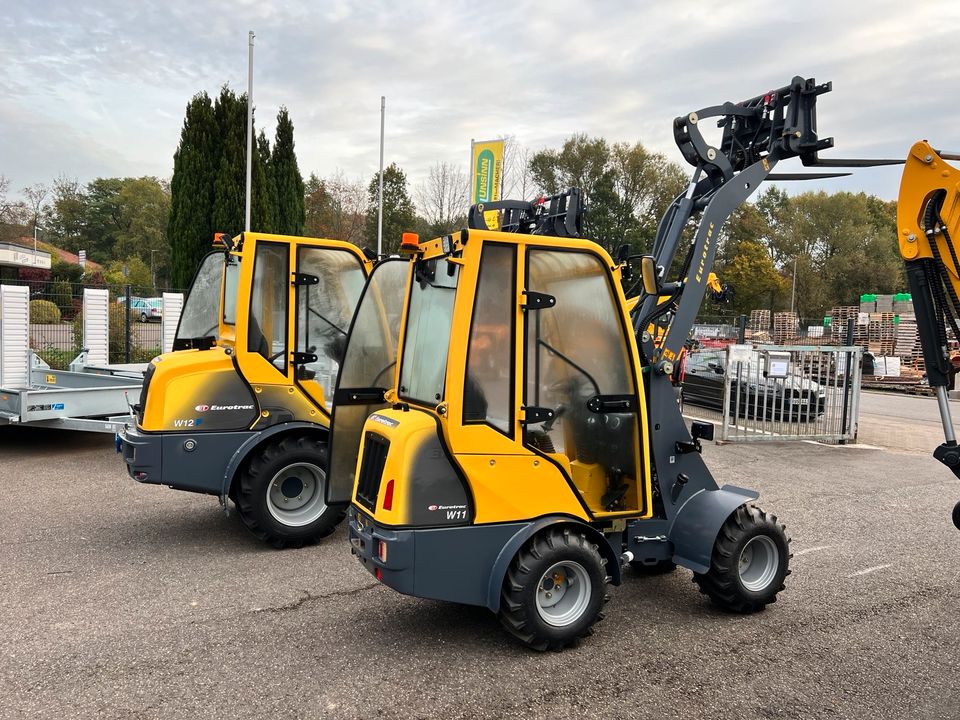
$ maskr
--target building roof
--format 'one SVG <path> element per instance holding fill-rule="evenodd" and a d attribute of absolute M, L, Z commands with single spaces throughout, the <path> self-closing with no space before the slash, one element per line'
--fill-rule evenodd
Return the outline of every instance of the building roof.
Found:
<path fill-rule="evenodd" d="M 79 264 L 79 256 L 75 254 L 46 242 L 38 240 L 36 244 L 37 249 L 44 251 L 56 256 L 60 261 L 72 264 Z M 32 249 L 34 246 L 34 238 L 26 236 L 22 236 L 8 242 Z M 85 262 L 85 271 L 98 271 L 102 270 L 102 265 L 93 261 L 88 258 Z"/>

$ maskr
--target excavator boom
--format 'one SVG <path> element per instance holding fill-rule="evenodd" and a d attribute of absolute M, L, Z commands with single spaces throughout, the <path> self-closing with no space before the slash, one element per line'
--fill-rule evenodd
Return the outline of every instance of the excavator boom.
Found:
<path fill-rule="evenodd" d="M 957 444 L 947 393 L 953 374 L 948 352 L 947 327 L 951 328 L 955 338 L 960 338 L 960 261 L 956 242 L 960 237 L 960 171 L 946 162 L 943 156 L 924 140 L 913 145 L 907 157 L 900 186 L 897 214 L 900 252 L 905 262 L 906 274 L 912 297 L 928 381 L 936 391 L 945 440 L 934 452 L 934 456 L 960 477 L 960 448 Z M 960 502 L 954 510 L 954 521 L 960 529 Z"/>

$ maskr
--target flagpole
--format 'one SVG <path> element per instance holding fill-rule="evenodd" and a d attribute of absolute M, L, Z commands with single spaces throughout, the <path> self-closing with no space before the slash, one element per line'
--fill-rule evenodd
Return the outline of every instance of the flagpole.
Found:
<path fill-rule="evenodd" d="M 378 224 L 377 247 L 377 256 L 383 255 L 382 239 L 383 229 L 383 174 L 384 152 L 385 105 L 385 96 L 381 96 L 381 116 L 380 139 L 379 181 L 378 204 Z"/>
<path fill-rule="evenodd" d="M 468 208 L 474 204 L 476 200 L 473 195 L 473 191 L 475 187 L 475 175 L 476 169 L 474 166 L 475 139 L 471 138 L 470 149 L 470 156 L 468 164 L 468 186 L 467 190 Z"/>
<path fill-rule="evenodd" d="M 247 105 L 247 140 L 245 202 L 245 231 L 249 232 L 251 228 L 251 189 L 252 167 L 253 137 L 253 65 L 254 33 L 251 29 L 248 34 L 249 49 L 248 54 L 248 82 Z"/>

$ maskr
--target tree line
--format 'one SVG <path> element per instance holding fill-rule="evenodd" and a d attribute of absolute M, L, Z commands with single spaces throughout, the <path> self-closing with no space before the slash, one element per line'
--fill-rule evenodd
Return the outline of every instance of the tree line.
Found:
<path fill-rule="evenodd" d="M 11 200 L 9 185 L 0 175 L 0 241 L 16 234 L 30 234 L 37 223 L 41 239 L 72 252 L 83 249 L 112 276 L 136 277 L 139 282 L 186 288 L 201 257 L 209 251 L 214 231 L 237 235 L 244 227 L 246 97 L 224 87 L 215 99 L 202 92 L 188 102 L 170 182 L 156 178 L 99 178 L 84 185 L 66 178 L 24 189 L 20 200 Z M 716 271 L 736 291 L 730 305 L 704 311 L 734 314 L 757 308 L 784 310 L 792 305 L 801 317 L 814 318 L 838 304 L 854 304 L 862 292 L 894 293 L 906 288 L 896 244 L 895 204 L 866 194 L 807 192 L 791 196 L 772 185 L 734 212 L 720 235 Z M 649 250 L 662 213 L 687 184 L 688 170 L 638 143 L 611 143 L 604 139 L 576 133 L 557 147 L 534 151 L 506 137 L 502 196 L 522 200 L 579 186 L 587 203 L 583 234 L 612 252 L 626 242 L 636 254 Z M 252 169 L 251 225 L 256 231 L 337 239 L 376 249 L 378 177 L 352 178 L 338 170 L 324 177 L 312 171 L 304 181 L 296 158 L 293 123 L 286 108 L 280 108 L 272 144 L 263 129 L 256 130 Z M 464 226 L 468 207 L 468 181 L 466 167 L 440 161 L 430 167 L 426 177 L 412 187 L 405 171 L 393 162 L 384 169 L 383 251 L 396 251 L 402 233 L 411 230 L 429 238 Z M 77 270 L 60 267 L 55 274 L 76 276 Z"/>

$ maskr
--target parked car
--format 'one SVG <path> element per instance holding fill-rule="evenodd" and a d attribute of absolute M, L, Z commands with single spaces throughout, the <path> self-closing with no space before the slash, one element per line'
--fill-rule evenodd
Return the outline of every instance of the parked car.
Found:
<path fill-rule="evenodd" d="M 130 297 L 130 308 L 131 318 L 137 319 L 141 322 L 158 321 L 162 320 L 162 298 L 150 298 Z M 126 303 L 126 297 L 120 297 L 115 301 L 121 305 Z"/>
<path fill-rule="evenodd" d="M 737 417 L 756 420 L 811 422 L 823 414 L 825 409 L 825 391 L 817 382 L 793 373 L 784 378 L 765 378 L 763 372 L 763 361 L 759 354 L 754 352 L 751 361 L 734 366 L 731 380 L 730 407 L 731 411 L 738 407 Z M 721 351 L 691 352 L 686 358 L 682 384 L 684 403 L 720 411 L 723 407 L 724 385 L 727 373 L 725 352 Z"/>

